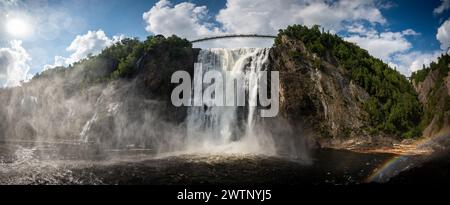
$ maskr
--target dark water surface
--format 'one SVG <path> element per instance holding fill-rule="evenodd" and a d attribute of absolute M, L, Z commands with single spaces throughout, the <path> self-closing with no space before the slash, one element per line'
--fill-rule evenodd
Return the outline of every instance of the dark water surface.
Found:
<path fill-rule="evenodd" d="M 75 145 L 42 145 L 38 146 L 14 145 L 7 145 L 3 144 L 0 148 L 0 184 L 136 184 L 159 185 L 298 185 L 325 184 L 362 184 L 377 169 L 394 156 L 390 154 L 366 154 L 340 150 L 324 149 L 311 151 L 311 156 L 309 160 L 298 161 L 287 158 L 258 155 L 231 154 L 223 155 L 188 154 L 159 157 L 155 156 L 150 150 L 132 148 L 123 150 L 109 150 L 105 152 L 100 152 L 90 147 L 82 147 Z"/>

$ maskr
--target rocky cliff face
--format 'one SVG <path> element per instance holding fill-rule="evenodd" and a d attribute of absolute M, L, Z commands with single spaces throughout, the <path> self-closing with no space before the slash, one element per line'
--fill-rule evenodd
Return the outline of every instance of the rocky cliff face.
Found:
<path fill-rule="evenodd" d="M 199 50 L 191 48 L 190 43 L 176 37 L 165 38 L 160 36 L 135 45 L 133 53 L 142 46 L 150 45 L 142 55 L 127 57 L 129 52 L 123 52 L 123 47 L 113 48 L 95 57 L 78 63 L 70 68 L 59 68 L 40 75 L 20 87 L 8 89 L 0 89 L 0 140 L 61 141 L 67 140 L 98 144 L 106 148 L 118 148 L 132 146 L 155 149 L 162 151 L 176 150 L 183 142 L 186 131 L 185 121 L 187 113 L 187 107 L 174 107 L 170 101 L 171 90 L 177 85 L 170 83 L 172 72 L 179 70 L 185 70 L 192 75 L 194 66 Z M 292 38 L 287 35 L 280 35 L 278 43 L 270 51 L 270 69 L 280 71 L 280 113 L 277 118 L 261 120 L 271 133 L 277 147 L 288 147 L 305 149 L 304 136 L 325 146 L 343 148 L 384 145 L 392 145 L 392 135 L 372 131 L 374 124 L 369 121 L 370 115 L 365 107 L 367 102 L 375 96 L 361 86 L 361 82 L 355 81 L 350 70 L 341 66 L 336 56 L 326 53 L 320 56 L 313 52 L 301 40 Z M 122 66 L 125 77 L 111 78 L 111 74 L 121 69 L 120 59 L 131 59 L 138 58 L 131 70 L 127 70 L 127 66 Z M 427 83 L 419 84 L 421 94 L 427 90 Z M 364 52 L 350 47 L 348 53 Z M 374 59 L 363 54 L 368 62 Z M 388 73 L 392 71 L 381 69 L 380 73 Z M 378 82 L 368 80 L 365 84 L 373 84 Z M 313 31 L 315 36 L 321 36 L 320 32 Z M 384 96 L 383 91 L 375 94 Z M 424 99 L 428 97 L 420 95 Z"/>
<path fill-rule="evenodd" d="M 418 93 L 420 102 L 422 103 L 426 111 L 424 121 L 423 119 L 422 125 L 424 128 L 423 132 L 423 136 L 428 137 L 433 136 L 438 133 L 442 130 L 450 128 L 450 71 L 446 72 L 445 69 L 431 69 L 428 73 L 423 81 L 418 82 L 418 80 L 414 79 L 413 82 L 414 87 Z M 439 61 L 443 61 L 442 59 L 447 56 L 443 56 Z M 447 68 L 450 65 L 446 65 Z"/>
<path fill-rule="evenodd" d="M 434 86 L 436 81 L 437 81 L 439 73 L 439 70 L 435 70 L 431 72 L 430 72 L 428 76 L 426 77 L 424 81 L 418 83 L 417 81 L 413 79 L 412 82 L 414 87 L 418 94 L 419 101 L 423 104 L 426 105 L 428 102 L 428 96 L 431 90 Z"/>
<path fill-rule="evenodd" d="M 274 47 L 271 52 L 272 68 L 280 72 L 281 91 L 280 96 L 280 108 L 281 114 L 294 124 L 313 128 L 311 134 L 325 145 L 332 143 L 339 144 L 338 140 L 358 139 L 363 141 L 370 140 L 370 134 L 364 129 L 368 126 L 367 119 L 367 112 L 363 109 L 363 104 L 370 96 L 364 89 L 357 85 L 350 79 L 348 71 L 341 67 L 331 64 L 332 59 L 321 59 L 306 49 L 304 44 L 300 41 L 283 36 L 281 45 Z"/>

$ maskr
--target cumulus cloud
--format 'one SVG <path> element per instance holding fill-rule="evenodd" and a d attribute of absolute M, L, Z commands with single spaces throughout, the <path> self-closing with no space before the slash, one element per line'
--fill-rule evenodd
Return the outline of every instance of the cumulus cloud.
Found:
<path fill-rule="evenodd" d="M 90 54 L 95 55 L 99 54 L 103 49 L 110 46 L 124 38 L 123 34 L 119 36 L 114 36 L 111 38 L 107 37 L 103 30 L 98 30 L 96 31 L 89 31 L 83 35 L 77 35 L 71 43 L 66 49 L 68 51 L 72 54 L 68 57 L 56 56 L 55 61 L 53 65 L 46 65 L 44 70 L 59 66 L 66 66 L 74 63 L 86 57 Z"/>
<path fill-rule="evenodd" d="M 413 72 L 417 71 L 423 68 L 424 65 L 429 66 L 431 62 L 436 61 L 436 60 L 442 53 L 442 51 L 438 50 L 434 51 L 428 52 L 415 51 L 404 53 L 400 53 L 396 54 L 392 57 L 392 61 L 396 61 L 395 62 L 391 62 L 391 66 L 396 68 L 399 71 L 407 76 L 408 76 Z"/>
<path fill-rule="evenodd" d="M 265 0 L 262 2 L 257 2 L 249 0 L 228 0 L 226 8 L 221 10 L 216 18 L 219 22 L 223 24 L 226 30 L 233 33 L 240 32 L 248 33 L 255 32 L 259 32 L 273 34 L 277 33 L 278 29 L 283 28 L 291 24 L 302 24 L 310 26 L 317 24 L 329 30 L 338 31 L 342 29 L 344 22 L 361 20 L 365 20 L 372 23 L 379 23 L 384 24 L 386 21 L 372 1 L 359 0 L 355 1 L 350 1 L 346 0 L 340 1 L 315 1 L 309 0 L 299 1 L 293 0 L 277 1 Z"/>
<path fill-rule="evenodd" d="M 108 38 L 105 33 L 101 29 L 96 31 L 89 31 L 83 35 L 77 35 L 70 45 L 66 50 L 73 52 L 66 62 L 70 64 L 78 61 L 84 58 L 90 54 L 95 55 L 101 52 L 101 50 L 111 45 L 115 42 L 121 38 L 119 37 L 113 37 L 113 39 Z"/>
<path fill-rule="evenodd" d="M 400 72 L 408 76 L 413 72 L 417 71 L 423 68 L 423 66 L 429 66 L 431 62 L 436 61 L 439 56 L 446 51 L 450 46 L 450 18 L 440 26 L 437 31 L 436 38 L 441 44 L 439 49 L 432 51 L 411 51 L 406 48 L 407 52 L 398 51 L 391 54 L 391 56 L 386 59 L 390 66 L 397 68 Z M 411 35 L 421 35 L 410 28 L 400 33 L 404 36 Z M 443 1 L 441 6 L 435 9 L 435 13 L 443 13 L 442 9 L 448 9 L 447 2 Z M 387 53 L 389 50 L 394 51 L 390 49 L 386 49 Z M 377 50 L 377 52 L 381 52 L 381 50 Z"/>
<path fill-rule="evenodd" d="M 402 35 L 409 36 L 407 35 L 412 36 L 417 36 L 421 34 L 417 32 L 412 29 L 407 29 L 403 31 L 402 30 Z"/>
<path fill-rule="evenodd" d="M 446 20 L 438 29 L 438 31 L 436 35 L 436 37 L 439 41 L 441 44 L 441 49 L 445 50 L 446 49 L 450 46 L 450 20 Z"/>
<path fill-rule="evenodd" d="M 26 50 L 22 46 L 22 42 L 20 41 L 14 40 L 10 42 L 10 47 L 0 48 L 0 87 L 5 87 L 16 86 L 20 85 L 21 81 L 27 80 L 30 67 L 28 63 L 31 59 L 29 55 Z"/>
<path fill-rule="evenodd" d="M 348 33 L 345 39 L 355 43 L 368 50 L 371 54 L 400 69 L 406 75 L 419 64 L 427 61 L 431 56 L 413 54 L 402 56 L 402 60 L 395 60 L 394 55 L 405 54 L 412 48 L 412 44 L 407 40 L 406 36 L 416 36 L 420 34 L 410 28 L 399 32 L 379 32 L 374 29 L 374 25 L 386 25 L 386 20 L 379 9 L 391 9 L 394 5 L 388 1 L 352 0 L 331 1 L 325 0 L 285 0 L 281 1 L 261 0 L 256 2 L 252 0 L 227 0 L 225 8 L 220 10 L 215 17 L 210 14 L 205 6 L 198 6 L 192 3 L 185 2 L 174 5 L 167 0 L 161 0 L 147 12 L 143 13 L 143 18 L 146 23 L 146 29 L 149 33 L 168 35 L 176 34 L 189 39 L 193 39 L 213 35 L 228 33 L 247 34 L 251 33 L 266 34 L 276 34 L 278 30 L 293 24 L 301 24 L 309 26 L 317 24 L 334 33 L 344 31 Z M 201 47 L 239 47 L 243 46 L 256 47 L 267 47 L 272 45 L 270 40 L 263 41 L 252 39 L 232 39 L 234 40 L 208 42 L 195 45 Z M 418 57 L 415 62 L 407 57 Z"/>
<path fill-rule="evenodd" d="M 441 2 L 440 6 L 434 9 L 433 12 L 435 14 L 441 14 L 446 10 L 450 8 L 450 0 L 441 0 Z"/>
<path fill-rule="evenodd" d="M 199 6 L 189 2 L 183 2 L 175 5 L 167 0 L 161 0 L 148 11 L 143 14 L 143 18 L 146 24 L 146 30 L 151 33 L 156 34 L 170 35 L 174 34 L 191 40 L 207 36 L 235 33 L 238 34 L 276 34 L 278 30 L 293 24 L 302 24 L 310 26 L 316 24 L 322 25 L 326 29 L 334 33 L 343 30 L 348 22 L 359 21 L 365 21 L 371 24 L 385 24 L 386 20 L 381 13 L 374 1 L 368 0 L 343 0 L 339 1 L 317 0 L 284 0 L 280 1 L 264 0 L 255 1 L 251 0 L 227 0 L 226 6 L 215 15 L 210 14 L 206 6 Z M 225 41 L 202 42 L 195 45 L 199 47 L 268 47 L 272 45 L 273 41 L 269 39 L 229 39 Z"/>
<path fill-rule="evenodd" d="M 147 12 L 143 13 L 143 20 L 147 23 L 146 30 L 157 34 L 170 35 L 177 33 L 182 35 L 187 38 L 195 38 L 199 36 L 205 36 L 213 34 L 220 33 L 219 29 L 207 23 L 203 23 L 209 18 L 208 14 L 208 10 L 206 6 L 197 6 L 192 3 L 184 2 L 173 6 L 168 0 L 161 0 Z"/>
<path fill-rule="evenodd" d="M 357 22 L 357 23 L 350 24 L 346 26 L 346 30 L 348 33 L 355 34 L 361 34 L 373 35 L 377 33 L 377 31 L 372 28 L 369 28 L 365 26 L 361 23 Z"/>
<path fill-rule="evenodd" d="M 373 30 L 367 31 L 363 34 L 352 35 L 345 38 L 345 40 L 356 43 L 356 44 L 369 51 L 370 54 L 387 62 L 389 62 L 390 58 L 393 54 L 406 51 L 413 47 L 412 46 L 411 43 L 404 37 L 410 35 L 417 35 L 417 33 L 410 29 L 400 32 L 383 32 L 379 33 Z"/>
<path fill-rule="evenodd" d="M 220 10 L 215 16 L 210 14 L 206 6 L 199 6 L 189 2 L 174 4 L 167 0 L 162 0 L 142 15 L 146 25 L 146 30 L 151 33 L 156 34 L 170 35 L 175 34 L 190 39 L 200 38 L 206 36 L 230 33 L 245 34 L 276 34 L 278 30 L 293 24 L 301 24 L 309 26 L 317 24 L 322 26 L 325 30 L 329 30 L 333 33 L 339 33 L 343 32 L 346 40 L 353 42 L 369 51 L 373 55 L 381 59 L 390 65 L 399 69 L 403 74 L 407 75 L 433 60 L 439 51 L 427 53 L 411 51 L 413 46 L 407 37 L 421 34 L 411 29 L 396 32 L 392 31 L 380 31 L 375 29 L 377 25 L 385 26 L 387 22 L 379 9 L 389 9 L 396 6 L 389 1 L 353 0 L 330 1 L 326 0 L 284 0 L 280 1 L 266 0 L 227 0 L 224 8 Z M 202 47 L 266 47 L 271 46 L 272 40 L 263 41 L 252 39 L 233 39 L 231 40 L 200 43 L 195 46 Z M 450 45 L 450 37 L 447 44 Z"/>
<path fill-rule="evenodd" d="M 439 50 L 427 52 L 413 51 L 412 48 L 412 44 L 407 40 L 406 36 L 417 36 L 421 34 L 411 29 L 407 29 L 400 32 L 377 32 L 376 30 L 356 25 L 351 25 L 348 29 L 352 34 L 344 39 L 354 43 L 369 51 L 370 54 L 381 59 L 391 67 L 396 69 L 404 75 L 409 76 L 414 72 L 423 68 L 423 65 L 428 66 L 431 62 L 436 60 L 438 56 L 443 52 Z"/>
<path fill-rule="evenodd" d="M 308 25 L 319 24 L 323 26 L 327 29 L 337 31 L 342 29 L 345 21 L 365 20 L 372 23 L 377 23 L 384 24 L 386 21 L 379 10 L 372 1 L 366 0 L 319 1 L 317 0 L 285 0 L 281 1 L 263 0 L 258 1 L 248 0 L 228 0 L 225 8 L 221 9 L 215 17 L 212 17 L 205 6 L 197 6 L 192 3 L 184 2 L 179 4 L 173 5 L 167 0 L 161 0 L 147 12 L 143 13 L 143 18 L 147 24 L 146 29 L 149 32 L 167 35 L 176 34 L 191 39 L 221 33 L 250 33 L 275 34 L 280 29 L 292 24 L 303 24 Z M 210 17 L 218 23 L 216 24 L 211 24 Z"/>
<path fill-rule="evenodd" d="M 419 51 L 415 51 L 395 53 L 390 59 L 389 62 L 392 67 L 396 67 L 399 71 L 408 76 L 413 72 L 417 71 L 423 68 L 424 65 L 429 66 L 431 62 L 436 61 L 439 56 L 447 50 L 450 45 L 450 20 L 447 20 L 439 27 L 436 36 L 437 40 L 441 43 L 441 50 L 429 51 L 425 52 Z M 405 30 L 403 33 L 404 35 L 408 34 L 409 35 L 419 35 L 414 32 Z M 449 6 L 442 5 L 435 10 L 435 12 L 443 12 L 440 10 L 436 11 L 438 8 L 445 9 Z M 443 0 L 442 4 L 446 4 Z"/>
<path fill-rule="evenodd" d="M 412 72 L 422 69 L 424 65 L 428 67 L 431 62 L 436 61 L 438 57 L 450 46 L 450 19 L 442 24 L 438 29 L 436 36 L 437 40 L 441 43 L 441 50 L 429 51 L 416 51 L 412 50 L 412 44 L 405 38 L 408 36 L 417 36 L 421 34 L 411 29 L 407 29 L 400 32 L 378 32 L 374 29 L 369 28 L 361 24 L 357 23 L 351 24 L 345 29 L 351 34 L 344 39 L 355 43 L 369 51 L 373 55 L 381 59 L 387 63 L 392 67 L 395 68 L 403 74 L 407 76 L 411 75 Z M 445 10 L 449 8 L 446 4 L 450 4 L 443 1 L 438 10 L 442 13 L 441 9 Z"/>

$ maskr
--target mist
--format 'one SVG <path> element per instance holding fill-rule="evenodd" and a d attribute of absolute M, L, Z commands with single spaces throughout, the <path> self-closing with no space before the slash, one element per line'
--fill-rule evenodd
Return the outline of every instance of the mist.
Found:
<path fill-rule="evenodd" d="M 40 158 L 75 159 L 105 159 L 110 158 L 121 150 L 138 153 L 146 153 L 156 157 L 190 154 L 235 154 L 279 156 L 305 162 L 309 161 L 307 136 L 298 136 L 296 129 L 280 116 L 272 119 L 261 118 L 253 108 L 248 106 L 236 108 L 232 107 L 210 107 L 206 110 L 202 107 L 175 107 L 167 100 L 149 92 L 145 86 L 144 73 L 138 73 L 135 77 L 91 84 L 85 80 L 87 75 L 91 78 L 102 78 L 107 75 L 111 66 L 109 61 L 95 58 L 68 68 L 56 68 L 40 75 L 18 87 L 1 89 L 0 116 L 0 140 L 11 148 L 9 155 L 14 155 L 15 147 L 33 148 Z M 260 63 L 253 65 L 253 69 L 267 70 L 268 62 L 257 53 L 250 55 L 243 55 L 247 52 L 255 52 L 251 49 L 232 49 L 220 51 L 231 52 L 233 56 L 219 61 L 228 61 L 230 68 L 235 67 L 241 72 L 252 68 L 252 61 L 259 59 Z M 257 94 L 247 92 L 247 100 L 256 100 Z M 267 48 L 264 55 L 269 55 Z"/>

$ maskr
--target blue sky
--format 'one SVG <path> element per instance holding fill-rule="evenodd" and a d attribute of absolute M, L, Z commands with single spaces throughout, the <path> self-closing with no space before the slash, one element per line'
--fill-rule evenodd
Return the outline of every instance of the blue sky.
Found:
<path fill-rule="evenodd" d="M 398 5 L 383 11 L 383 14 L 389 22 L 387 27 L 393 31 L 402 30 L 410 28 L 420 33 L 420 36 L 412 38 L 411 41 L 415 49 L 426 51 L 438 49 L 440 45 L 436 38 L 436 33 L 438 28 L 442 23 L 444 21 L 448 19 L 448 10 L 440 15 L 434 15 L 432 11 L 442 3 L 438 0 L 421 1 L 399 0 L 394 3 Z"/>
<path fill-rule="evenodd" d="M 154 33 L 160 33 L 165 35 L 176 34 L 190 39 L 204 36 L 217 35 L 225 33 L 250 33 L 275 34 L 278 29 L 294 23 L 307 25 L 318 24 L 350 41 L 354 42 L 406 75 L 428 63 L 445 50 L 450 44 L 449 0 L 431 0 L 427 1 L 417 0 L 341 0 L 337 1 L 323 0 L 282 0 L 277 2 L 269 0 L 173 0 L 167 1 L 143 0 L 0 0 L 0 86 L 17 85 L 19 80 L 23 80 L 46 68 L 58 65 L 67 65 L 86 56 L 87 52 L 96 54 L 122 37 L 137 37 L 142 39 Z M 270 46 L 270 42 L 243 39 L 230 42 L 219 41 L 195 46 L 202 47 Z"/>

